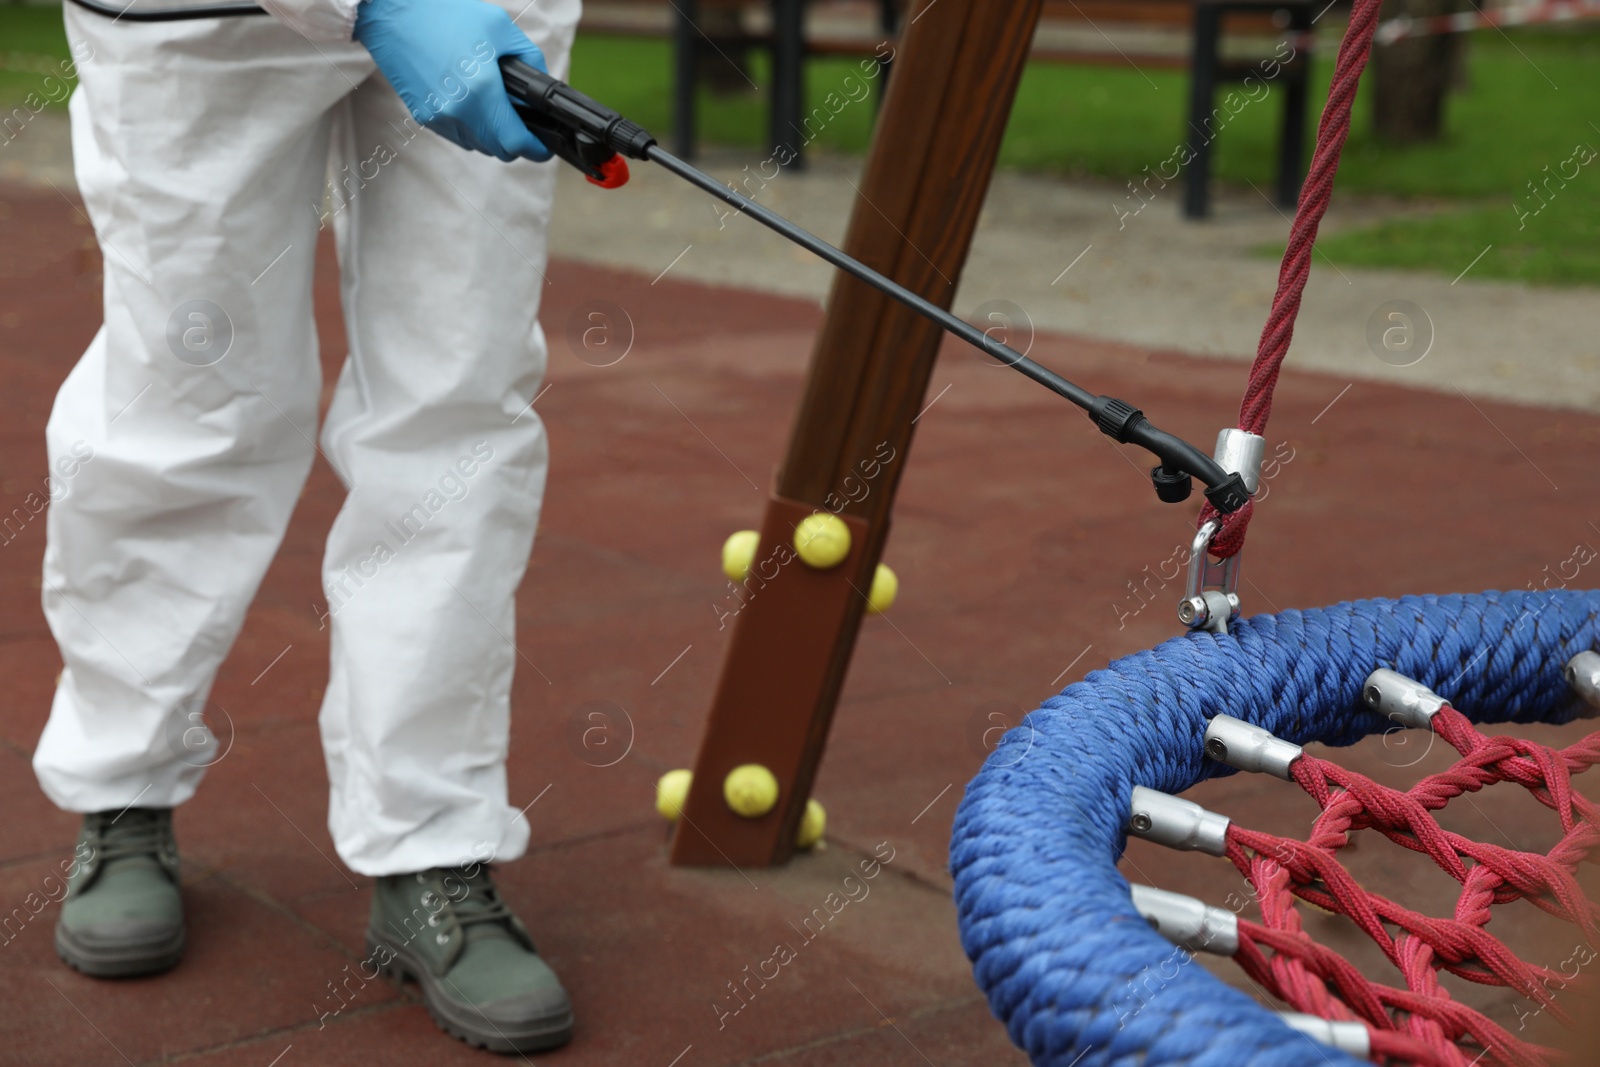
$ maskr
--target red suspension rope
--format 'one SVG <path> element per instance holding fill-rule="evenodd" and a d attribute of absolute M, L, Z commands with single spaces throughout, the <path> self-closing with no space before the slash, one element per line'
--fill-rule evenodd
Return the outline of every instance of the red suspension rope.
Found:
<path fill-rule="evenodd" d="M 1360 1020 L 1368 1026 L 1373 1057 L 1431 1067 L 1469 1067 L 1484 1060 L 1510 1067 L 1542 1067 L 1565 1057 L 1525 1041 L 1453 998 L 1438 981 L 1441 970 L 1480 984 L 1506 986 L 1566 1022 L 1555 995 L 1572 976 L 1523 962 L 1486 930 L 1492 906 L 1521 899 L 1577 925 L 1590 945 L 1600 945 L 1600 909 L 1585 899 L 1573 873 L 1600 846 L 1600 807 L 1573 790 L 1571 776 L 1600 761 L 1600 733 L 1560 751 L 1515 738 L 1485 736 L 1448 705 L 1435 716 L 1432 729 L 1462 755 L 1458 764 L 1402 793 L 1308 754 L 1294 763 L 1293 777 L 1324 809 L 1305 843 L 1230 825 L 1227 856 L 1255 889 L 1262 921 L 1240 921 L 1237 961 L 1264 990 L 1298 1009 L 1332 1020 Z M 1360 77 L 1369 57 L 1381 0 L 1355 0 L 1279 274 L 1279 281 L 1240 409 L 1238 428 L 1263 436 L 1310 270 L 1315 238 L 1329 203 Z M 1360 887 L 1336 856 L 1353 831 L 1373 829 L 1405 848 L 1427 855 L 1463 886 L 1453 917 L 1428 917 Z M 1496 781 L 1516 782 L 1559 815 L 1565 835 L 1547 856 L 1476 842 L 1443 829 L 1432 815 L 1452 799 Z M 1309 939 L 1293 902 L 1296 897 L 1352 920 L 1380 947 L 1404 978 L 1406 989 L 1372 982 L 1339 954 Z M 1224 518 L 1207 503 L 1197 522 L 1222 519 L 1210 553 L 1224 559 L 1240 551 L 1254 509 L 1252 503 Z"/>
<path fill-rule="evenodd" d="M 1281 266 L 1278 284 L 1241 405 L 1238 428 L 1262 436 L 1271 411 L 1273 391 L 1293 336 L 1294 326 L 1309 275 L 1316 234 L 1330 202 L 1339 161 L 1349 130 L 1352 110 L 1361 74 L 1367 64 L 1382 0 L 1355 0 L 1350 22 L 1339 49 L 1329 96 L 1319 123 L 1315 150 L 1299 201 Z M 1241 549 L 1253 509 L 1253 501 L 1223 520 L 1220 529 L 1212 541 L 1211 554 L 1219 558 L 1231 557 Z M 1198 519 L 1197 526 L 1221 516 L 1208 502 Z"/>

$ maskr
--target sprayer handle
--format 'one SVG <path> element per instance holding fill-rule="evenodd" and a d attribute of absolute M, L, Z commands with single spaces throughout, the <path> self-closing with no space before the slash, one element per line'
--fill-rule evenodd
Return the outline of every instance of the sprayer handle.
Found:
<path fill-rule="evenodd" d="M 512 56 L 499 60 L 505 85 L 520 118 L 555 154 L 585 174 L 591 182 L 608 189 L 627 182 L 628 170 L 624 156 L 641 159 L 656 140 L 648 131 L 550 75 Z"/>

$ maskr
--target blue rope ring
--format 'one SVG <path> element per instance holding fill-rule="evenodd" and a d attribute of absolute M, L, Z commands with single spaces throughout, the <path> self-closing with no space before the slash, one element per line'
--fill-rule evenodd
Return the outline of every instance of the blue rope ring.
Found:
<path fill-rule="evenodd" d="M 1347 745 L 1394 725 L 1366 708 L 1359 693 L 1368 672 L 1385 666 L 1425 684 L 1479 722 L 1568 722 L 1582 708 L 1565 683 L 1562 668 L 1575 653 L 1600 647 L 1600 592 L 1505 592 L 1363 601 L 1241 619 L 1227 636 L 1193 632 L 1115 662 L 1049 699 L 1006 736 L 967 789 L 954 823 L 950 855 L 962 942 L 995 1015 L 1038 1067 L 1300 1067 L 1311 1062 L 1353 1067 L 1362 1062 L 1320 1044 L 1314 1057 L 1307 1040 L 1266 1009 L 1183 958 L 1133 910 L 1126 881 L 1116 868 L 1135 784 L 1177 795 L 1203 779 L 1234 772 L 1203 757 L 1201 739 L 1209 718 L 1222 712 L 1262 726 L 1288 742 Z"/>

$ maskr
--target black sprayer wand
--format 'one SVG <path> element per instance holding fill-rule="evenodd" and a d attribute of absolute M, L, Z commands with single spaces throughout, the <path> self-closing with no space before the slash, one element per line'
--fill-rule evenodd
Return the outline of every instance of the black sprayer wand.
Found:
<path fill-rule="evenodd" d="M 784 218 L 763 207 L 661 148 L 648 131 L 548 74 L 512 56 L 499 60 L 506 88 L 520 117 L 554 154 L 584 173 L 588 180 L 604 188 L 617 188 L 628 180 L 627 158 L 651 161 L 916 312 L 961 339 L 1062 396 L 1085 411 L 1101 431 L 1119 442 L 1140 445 L 1161 461 L 1150 473 L 1159 499 L 1176 503 L 1190 496 L 1192 476 L 1206 485 L 1205 496 L 1220 513 L 1233 513 L 1250 499 L 1242 475 L 1228 472 L 1195 446 L 1154 426 L 1137 408 L 1117 398 L 1095 395 L 1014 350 Z M 129 21 L 166 21 L 268 14 L 263 7 L 248 0 L 136 11 L 101 0 L 72 0 L 77 5 L 103 15 Z"/>
<path fill-rule="evenodd" d="M 628 180 L 626 157 L 655 163 L 870 286 L 1082 408 L 1102 432 L 1120 442 L 1141 445 L 1161 461 L 1150 473 L 1160 499 L 1174 503 L 1189 497 L 1192 475 L 1206 484 L 1205 497 L 1222 513 L 1232 513 L 1250 498 L 1241 475 L 1228 472 L 1193 445 L 1154 426 L 1137 408 L 1117 398 L 1095 395 L 1041 365 L 869 267 L 806 230 L 758 204 L 661 148 L 650 132 L 557 79 L 517 59 L 508 56 L 499 62 L 508 92 L 525 123 L 556 154 L 603 188 L 616 188 Z"/>

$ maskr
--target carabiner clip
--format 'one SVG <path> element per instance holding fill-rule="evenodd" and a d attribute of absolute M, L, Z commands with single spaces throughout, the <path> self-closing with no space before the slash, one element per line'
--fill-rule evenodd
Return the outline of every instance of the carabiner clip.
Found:
<path fill-rule="evenodd" d="M 1184 598 L 1178 606 L 1178 618 L 1187 628 L 1225 634 L 1231 621 L 1237 618 L 1241 611 L 1241 602 L 1237 592 L 1240 564 L 1240 553 L 1215 562 L 1209 557 L 1209 545 L 1220 528 L 1220 522 L 1213 518 L 1200 527 L 1192 543 Z"/>

